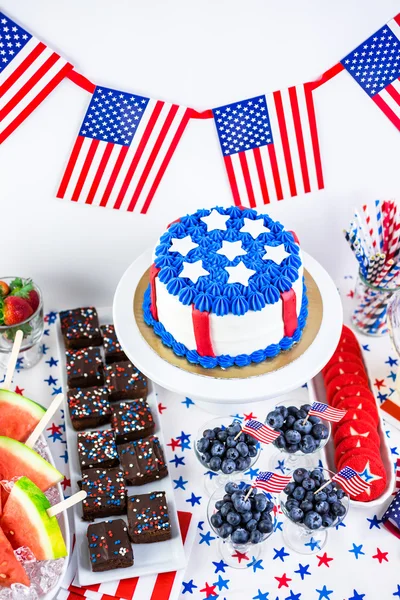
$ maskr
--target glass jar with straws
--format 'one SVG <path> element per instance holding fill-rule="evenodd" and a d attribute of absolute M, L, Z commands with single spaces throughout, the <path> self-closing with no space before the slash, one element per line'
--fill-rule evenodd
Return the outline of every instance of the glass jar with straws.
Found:
<path fill-rule="evenodd" d="M 376 224 L 371 218 L 367 205 L 362 205 L 363 219 L 356 210 L 354 220 L 350 224 L 349 229 L 344 232 L 347 240 L 359 264 L 359 272 L 355 292 L 355 300 L 357 304 L 352 316 L 352 324 L 365 335 L 378 336 L 388 333 L 387 322 L 387 304 L 394 293 L 400 290 L 400 216 L 397 212 L 397 204 L 393 201 L 383 201 L 375 200 L 376 214 Z"/>

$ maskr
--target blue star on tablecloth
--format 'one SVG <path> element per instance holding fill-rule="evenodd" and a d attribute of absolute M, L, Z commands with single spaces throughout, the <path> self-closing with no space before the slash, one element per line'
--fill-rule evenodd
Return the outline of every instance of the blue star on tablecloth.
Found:
<path fill-rule="evenodd" d="M 176 485 L 175 484 L 174 489 L 179 489 L 186 490 L 185 485 L 189 482 L 182 479 L 184 478 L 181 475 L 177 480 L 173 480 L 173 481 Z"/>
<path fill-rule="evenodd" d="M 362 550 L 363 545 L 361 544 L 357 546 L 357 545 L 353 543 L 353 548 L 348 551 L 348 552 L 353 553 L 356 559 L 358 560 L 360 554 L 361 555 L 365 555 L 365 554 Z"/>
<path fill-rule="evenodd" d="M 185 456 L 179 457 L 175 454 L 173 459 L 168 462 L 170 463 L 174 463 L 176 468 L 181 465 L 185 466 L 184 457 Z"/>
<path fill-rule="evenodd" d="M 379 529 L 380 529 L 380 523 L 382 523 L 383 522 L 379 519 L 378 519 L 376 515 L 373 515 L 372 519 L 367 518 L 367 520 L 369 523 L 369 529 L 371 529 L 375 527 Z"/>
<path fill-rule="evenodd" d="M 195 496 L 195 495 L 192 491 L 191 497 L 185 501 L 191 503 L 192 508 L 193 507 L 196 505 L 200 505 L 201 496 Z"/>
<path fill-rule="evenodd" d="M 334 593 L 333 592 L 333 590 L 328 590 L 325 584 L 322 589 L 317 589 L 315 590 L 319 593 L 319 597 L 318 600 L 330 600 L 330 594 Z"/>
<path fill-rule="evenodd" d="M 250 476 L 251 479 L 256 478 L 258 474 L 259 470 L 259 468 L 251 468 L 243 474 Z"/>
<path fill-rule="evenodd" d="M 193 594 L 193 589 L 197 588 L 198 586 L 193 583 L 193 579 L 192 579 L 188 582 L 182 582 L 183 587 L 182 594 L 188 593 Z"/>
<path fill-rule="evenodd" d="M 311 575 L 310 571 L 309 573 L 309 569 L 310 565 L 309 564 L 305 565 L 305 566 L 299 563 L 299 569 L 294 571 L 294 573 L 299 573 L 299 576 L 300 574 L 302 580 L 304 580 L 305 575 Z"/>
<path fill-rule="evenodd" d="M 211 481 L 213 477 L 217 477 L 218 475 L 218 474 L 212 471 L 207 471 L 203 474 L 206 475 L 208 475 L 210 479 Z"/>
<path fill-rule="evenodd" d="M 49 349 L 49 347 L 48 347 L 44 344 L 42 344 L 42 351 L 43 355 L 45 355 Z"/>
<path fill-rule="evenodd" d="M 254 596 L 252 600 L 268 600 L 269 596 L 269 592 L 261 592 L 260 588 L 259 590 L 258 588 L 258 592 L 256 596 Z"/>
<path fill-rule="evenodd" d="M 336 531 L 340 530 L 339 529 L 339 527 L 347 527 L 347 525 L 342 521 L 340 522 L 336 525 L 335 526 Z"/>
<path fill-rule="evenodd" d="M 384 362 L 386 363 L 384 364 L 388 364 L 391 368 L 393 366 L 397 366 L 398 364 L 398 360 L 397 358 L 393 358 L 389 356 L 388 355 L 388 360 Z"/>
<path fill-rule="evenodd" d="M 180 441 L 180 445 L 182 450 L 186 449 L 190 449 L 190 440 L 191 434 L 185 434 L 182 430 L 180 436 L 176 436 L 176 439 Z"/>
<path fill-rule="evenodd" d="M 204 522 L 205 521 L 199 521 L 197 526 L 199 530 L 200 528 L 201 532 L 203 530 Z"/>
<path fill-rule="evenodd" d="M 57 378 L 53 378 L 50 374 L 48 379 L 44 379 L 44 381 L 48 383 L 49 387 L 50 386 L 56 385 L 58 380 Z"/>
<path fill-rule="evenodd" d="M 50 335 L 50 329 L 44 329 L 43 334 L 43 335 L 48 336 Z"/>
<path fill-rule="evenodd" d="M 362 345 L 362 347 L 364 351 L 368 351 L 368 352 L 370 351 L 369 344 L 364 344 L 366 345 Z"/>
<path fill-rule="evenodd" d="M 229 566 L 229 565 L 222 560 L 218 561 L 220 562 L 216 562 L 212 561 L 212 563 L 215 567 L 215 573 L 217 573 L 220 571 L 224 573 L 225 573 L 225 568 Z"/>
<path fill-rule="evenodd" d="M 62 393 L 62 387 L 58 387 L 60 388 L 53 388 L 52 396 L 54 396 L 58 394 Z"/>
<path fill-rule="evenodd" d="M 283 563 L 284 561 L 286 556 L 289 556 L 290 554 L 285 552 L 285 548 L 283 547 L 279 550 L 278 550 L 275 548 L 273 548 L 275 555 L 273 558 L 273 560 L 275 560 L 279 558 Z"/>
<path fill-rule="evenodd" d="M 45 361 L 48 365 L 49 363 L 49 367 L 56 366 L 57 368 L 59 360 L 59 359 L 57 360 L 52 357 L 51 356 L 50 360 Z"/>
<path fill-rule="evenodd" d="M 252 561 L 247 564 L 247 568 L 252 568 L 254 573 L 255 572 L 257 571 L 257 569 L 264 570 L 264 568 L 262 564 L 262 559 L 256 560 L 256 556 L 252 556 Z"/>
<path fill-rule="evenodd" d="M 45 315 L 44 320 L 46 322 L 50 325 L 55 323 L 57 318 L 57 313 L 55 312 L 49 312 L 49 313 Z"/>
<path fill-rule="evenodd" d="M 312 537 L 311 537 L 308 543 L 303 544 L 310 547 L 311 551 L 314 551 L 315 549 L 316 548 L 321 549 L 320 545 L 320 541 L 316 540 Z"/>
<path fill-rule="evenodd" d="M 205 533 L 207 534 L 199 534 L 201 539 L 200 538 L 199 544 L 207 543 L 205 544 L 208 546 L 210 546 L 212 541 L 216 539 L 216 537 L 212 536 L 210 531 L 209 531 Z"/>
<path fill-rule="evenodd" d="M 379 391 L 377 395 L 377 397 L 381 403 L 385 400 L 386 400 L 388 396 L 387 394 L 383 394 Z"/>
<path fill-rule="evenodd" d="M 400 586 L 398 583 L 397 586 L 397 590 L 394 594 L 393 592 L 393 596 L 398 596 L 400 599 Z"/>
<path fill-rule="evenodd" d="M 364 600 L 365 594 L 361 593 L 358 593 L 354 588 L 353 590 L 353 596 L 349 597 L 349 599 L 347 600 Z"/>
<path fill-rule="evenodd" d="M 397 450 L 397 445 L 396 447 L 390 448 L 391 454 L 398 456 L 399 456 L 399 454 Z"/>
<path fill-rule="evenodd" d="M 218 581 L 213 583 L 213 585 L 217 586 L 219 591 L 222 591 L 223 588 L 229 589 L 228 587 L 229 579 L 223 579 L 220 574 L 218 580 Z"/>
<path fill-rule="evenodd" d="M 395 373 L 392 371 L 390 371 L 389 376 L 388 374 L 387 378 L 391 378 L 394 381 L 396 381 L 396 373 Z"/>
<path fill-rule="evenodd" d="M 68 464 L 68 452 L 67 449 L 63 455 L 60 455 L 60 458 L 62 458 L 66 464 L 67 462 Z"/>
<path fill-rule="evenodd" d="M 285 600 L 300 600 L 301 594 L 302 593 L 295 594 L 291 589 L 290 591 L 290 595 L 285 598 Z"/>
<path fill-rule="evenodd" d="M 285 466 L 285 461 L 284 459 L 282 460 L 278 460 L 278 463 L 276 467 L 275 466 L 275 470 L 280 470 L 284 475 L 285 473 L 285 471 L 290 470 L 286 467 Z"/>
<path fill-rule="evenodd" d="M 193 405 L 195 405 L 195 404 L 190 398 L 186 397 L 184 401 L 181 402 L 181 404 L 185 404 L 187 408 L 188 408 Z"/>
<path fill-rule="evenodd" d="M 283 521 L 279 521 L 277 517 L 275 515 L 273 523 L 274 532 L 278 530 L 280 531 L 284 531 L 282 529 L 283 525 Z"/>

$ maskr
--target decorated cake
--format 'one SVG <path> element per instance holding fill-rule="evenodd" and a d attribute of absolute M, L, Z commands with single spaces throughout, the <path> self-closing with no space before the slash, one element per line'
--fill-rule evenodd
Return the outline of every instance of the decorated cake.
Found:
<path fill-rule="evenodd" d="M 170 224 L 156 246 L 150 271 L 150 282 L 145 294 L 143 308 L 145 321 L 175 354 L 205 368 L 238 366 L 243 367 L 252 363 L 259 363 L 289 349 L 300 340 L 307 318 L 307 300 L 303 274 L 302 257 L 298 238 L 294 232 L 285 230 L 282 224 L 252 209 L 236 207 L 201 209 Z"/>

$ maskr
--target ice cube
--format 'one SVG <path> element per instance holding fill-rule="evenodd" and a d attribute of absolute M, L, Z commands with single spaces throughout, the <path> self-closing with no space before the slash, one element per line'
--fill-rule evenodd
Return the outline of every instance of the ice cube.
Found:
<path fill-rule="evenodd" d="M 19 583 L 11 584 L 12 597 L 11 595 L 12 600 L 39 600 L 39 597 L 35 589 L 31 586 L 29 588 Z"/>
<path fill-rule="evenodd" d="M 46 593 L 52 589 L 57 583 L 63 570 L 65 559 L 61 558 L 56 560 L 50 560 L 41 562 L 41 569 L 40 586 L 44 593 Z"/>
<path fill-rule="evenodd" d="M 0 484 L 7 493 L 11 493 L 12 488 L 15 482 L 19 480 L 21 478 L 19 477 L 13 477 L 12 479 L 8 480 L 0 480 Z"/>
<path fill-rule="evenodd" d="M 49 501 L 51 505 L 58 504 L 61 500 L 60 494 L 57 488 L 53 486 L 46 491 L 45 494 Z"/>
<path fill-rule="evenodd" d="M 34 450 L 41 456 L 47 460 L 48 460 L 48 448 L 47 443 L 44 442 L 42 438 L 39 438 L 36 443 L 34 447 Z"/>
<path fill-rule="evenodd" d="M 24 564 L 27 563 L 35 562 L 36 560 L 34 555 L 30 549 L 29 547 L 21 547 L 15 550 L 14 551 L 14 555 L 16 556 L 17 560 Z"/>
<path fill-rule="evenodd" d="M 0 600 L 12 600 L 12 592 L 10 588 L 0 588 Z"/>

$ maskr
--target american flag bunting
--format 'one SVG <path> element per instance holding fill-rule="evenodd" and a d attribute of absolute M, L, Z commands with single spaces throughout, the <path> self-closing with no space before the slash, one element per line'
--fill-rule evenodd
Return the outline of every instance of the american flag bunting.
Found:
<path fill-rule="evenodd" d="M 104 87 L 97 86 L 94 91 L 90 103 L 73 148 L 56 197 L 81 203 L 129 211 L 137 209 L 142 213 L 146 213 L 172 156 L 180 140 L 192 113 L 191 109 L 130 93 Z"/>
<path fill-rule="evenodd" d="M 400 13 L 378 30 L 344 58 L 341 63 L 346 70 L 355 80 L 396 127 L 400 130 Z"/>
<path fill-rule="evenodd" d="M 362 479 L 358 473 L 351 468 L 346 466 L 333 476 L 332 480 L 340 483 L 342 487 L 348 494 L 352 496 L 356 496 L 361 493 L 366 491 L 370 486 L 370 484 Z"/>
<path fill-rule="evenodd" d="M 257 476 L 255 482 L 255 487 L 259 488 L 269 493 L 280 493 L 286 486 L 291 480 L 291 475 L 282 475 L 267 471 L 265 472 L 260 471 Z"/>
<path fill-rule="evenodd" d="M 272 443 L 280 434 L 280 432 L 278 432 L 261 422 L 254 419 L 249 419 L 242 428 L 242 432 L 250 435 L 254 438 L 263 443 L 268 444 Z"/>
<path fill-rule="evenodd" d="M 213 114 L 228 177 L 235 204 L 244 206 L 255 207 L 313 191 L 322 189 L 324 185 L 313 96 L 313 83 L 306 83 L 282 90 L 233 103 L 213 109 Z"/>
<path fill-rule="evenodd" d="M 311 407 L 308 414 L 311 416 L 313 415 L 316 416 L 321 417 L 326 420 L 332 422 L 339 422 L 345 415 L 347 411 L 346 410 L 338 409 L 334 408 L 323 403 L 318 402 L 314 402 Z"/>
<path fill-rule="evenodd" d="M 26 118 L 37 108 L 68 74 L 72 70 L 73 66 L 58 54 L 0 11 L 0 144 L 5 141 Z"/>

